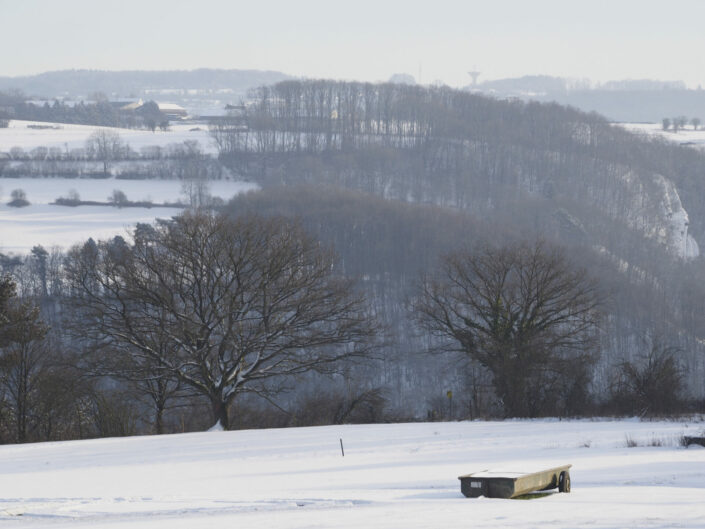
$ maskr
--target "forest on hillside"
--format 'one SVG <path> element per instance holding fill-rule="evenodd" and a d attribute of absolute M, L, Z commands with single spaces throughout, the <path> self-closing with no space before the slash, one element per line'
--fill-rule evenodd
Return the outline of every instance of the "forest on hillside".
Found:
<path fill-rule="evenodd" d="M 270 188 L 287 187 L 279 196 L 285 203 L 297 196 L 304 204 L 293 209 L 306 218 L 319 208 L 314 190 L 296 194 L 289 187 L 301 185 L 355 190 L 363 194 L 413 204 L 434 205 L 454 214 L 468 214 L 488 227 L 468 232 L 494 241 L 543 238 L 555 242 L 577 256 L 610 286 L 610 328 L 603 334 L 601 386 L 603 390 L 614 361 L 638 355 L 651 335 L 680 348 L 692 396 L 705 392 L 702 341 L 702 261 L 696 248 L 705 241 L 705 208 L 700 198 L 705 194 L 705 156 L 698 150 L 630 133 L 599 116 L 558 105 L 499 100 L 443 87 L 431 88 L 401 85 L 322 81 L 288 81 L 253 91 L 246 112 L 213 124 L 210 131 L 219 149 L 221 162 L 243 176 Z M 390 247 L 413 243 L 415 230 L 407 237 L 390 236 Z M 272 210 L 290 211 L 292 206 L 280 203 Z M 326 232 L 325 219 L 313 222 Z M 336 246 L 345 261 L 346 246 Z M 458 234 L 455 246 L 467 242 Z M 413 262 L 425 262 L 418 255 Z"/>
<path fill-rule="evenodd" d="M 131 238 L 88 241 L 66 252 L 36 247 L 29 256 L 0 255 L 4 278 L 0 307 L 3 319 L 2 441 L 19 441 L 203 429 L 217 421 L 230 428 L 445 418 L 619 414 L 659 415 L 702 410 L 705 378 L 705 275 L 697 247 L 705 243 L 705 209 L 701 202 L 705 157 L 696 150 L 634 135 L 597 116 L 557 105 L 502 101 L 445 88 L 318 81 L 288 81 L 255 90 L 242 110 L 211 125 L 211 134 L 219 149 L 218 160 L 238 177 L 259 183 L 262 190 L 236 197 L 223 206 L 204 201 L 180 219 L 136 226 Z M 535 314 L 557 317 L 558 323 L 541 329 Z M 485 299 L 475 307 L 464 304 L 467 299 Z M 453 317 L 438 317 L 449 306 Z"/>

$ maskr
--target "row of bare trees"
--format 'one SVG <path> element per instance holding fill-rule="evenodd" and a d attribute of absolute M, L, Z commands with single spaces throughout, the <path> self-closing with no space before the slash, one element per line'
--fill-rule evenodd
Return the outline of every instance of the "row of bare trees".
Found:
<path fill-rule="evenodd" d="M 98 129 L 88 137 L 83 148 L 66 151 L 56 147 L 37 147 L 28 152 L 18 147 L 13 147 L 6 157 L 0 157 L 0 176 L 12 178 L 19 177 L 36 177 L 105 178 L 114 175 L 119 178 L 142 179 L 162 179 L 195 180 L 204 181 L 221 179 L 229 174 L 218 161 L 204 152 L 200 144 L 195 139 L 171 144 L 165 147 L 143 147 L 139 153 L 132 150 L 130 146 L 114 129 Z"/>
<path fill-rule="evenodd" d="M 688 123 L 692 124 L 693 130 L 697 130 L 701 123 L 700 118 L 694 117 L 689 120 L 686 116 L 679 116 L 672 118 L 662 118 L 662 130 L 666 131 L 671 130 L 676 133 L 680 130 L 685 128 Z"/>
<path fill-rule="evenodd" d="M 30 101 L 24 94 L 17 92 L 0 92 L 0 107 L 2 107 L 2 118 L 9 119 L 93 125 L 110 127 L 133 128 L 146 128 L 153 131 L 158 127 L 167 130 L 169 122 L 168 117 L 160 111 L 157 102 L 149 101 L 135 109 L 124 109 L 125 103 L 110 103 L 104 93 L 94 93 L 95 101 L 80 101 L 74 105 L 57 100 L 42 103 Z"/>
<path fill-rule="evenodd" d="M 578 218 L 585 236 L 615 252 L 627 244 L 630 230 L 659 239 L 677 253 L 678 238 L 662 226 L 669 223 L 663 182 L 673 182 L 691 219 L 690 232 L 697 240 L 705 235 L 705 210 L 695 198 L 705 191 L 700 175 L 705 169 L 705 156 L 660 141 L 637 137 L 599 116 L 556 105 L 497 100 L 448 88 L 323 81 L 289 81 L 258 89 L 237 116 L 214 122 L 210 130 L 222 162 L 239 174 L 265 184 L 324 183 L 403 200 L 466 209 L 490 215 L 518 203 L 547 198 L 555 207 L 574 211 L 579 204 L 584 216 L 606 217 L 623 225 L 623 230 L 595 234 L 591 218 Z M 604 239 L 622 237 L 609 246 Z"/>

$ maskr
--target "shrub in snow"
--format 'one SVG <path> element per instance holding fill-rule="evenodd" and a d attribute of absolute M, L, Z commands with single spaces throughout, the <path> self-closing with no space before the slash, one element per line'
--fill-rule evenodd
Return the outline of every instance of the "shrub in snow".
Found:
<path fill-rule="evenodd" d="M 679 348 L 671 347 L 655 342 L 647 353 L 643 355 L 639 355 L 636 359 L 622 362 L 617 367 L 616 379 L 614 385 L 612 400 L 620 412 L 642 416 L 661 416 L 673 413 L 679 409 L 684 373 L 678 361 Z"/>
<path fill-rule="evenodd" d="M 27 206 L 30 204 L 26 197 L 26 193 L 21 189 L 16 189 L 11 192 L 11 200 L 7 205 L 14 207 L 22 207 Z"/>
<path fill-rule="evenodd" d="M 55 203 L 59 205 L 72 206 L 79 206 L 81 201 L 79 193 L 74 189 L 70 189 L 66 197 L 60 197 L 56 199 Z"/>
<path fill-rule="evenodd" d="M 129 203 L 125 193 L 121 190 L 115 189 L 112 193 L 108 198 L 109 202 L 115 206 L 122 207 L 128 205 Z"/>

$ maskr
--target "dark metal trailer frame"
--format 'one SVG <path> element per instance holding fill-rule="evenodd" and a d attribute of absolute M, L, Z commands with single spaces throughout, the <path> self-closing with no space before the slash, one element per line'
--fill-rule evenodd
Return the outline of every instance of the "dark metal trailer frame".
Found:
<path fill-rule="evenodd" d="M 569 469 L 573 466 L 569 464 L 536 472 L 516 472 L 486 471 L 460 476 L 461 491 L 466 497 L 473 498 L 483 496 L 493 498 L 515 498 L 533 492 L 558 488 L 560 492 L 570 492 L 570 478 Z"/>

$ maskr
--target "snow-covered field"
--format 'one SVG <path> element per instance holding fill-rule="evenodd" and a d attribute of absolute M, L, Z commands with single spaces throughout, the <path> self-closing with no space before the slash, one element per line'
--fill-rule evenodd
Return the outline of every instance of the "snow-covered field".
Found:
<path fill-rule="evenodd" d="M 35 245 L 41 245 L 45 248 L 61 247 L 65 250 L 74 244 L 84 242 L 91 236 L 94 240 L 111 238 L 116 235 L 125 235 L 138 222 L 151 223 L 157 218 L 169 218 L 181 212 L 178 208 L 118 208 L 95 206 L 70 207 L 46 205 L 34 205 L 18 209 L 2 205 L 0 209 L 0 253 L 25 254 Z"/>
<path fill-rule="evenodd" d="M 66 149 L 83 148 L 88 137 L 96 130 L 104 127 L 86 125 L 55 123 L 35 122 L 19 120 L 11 120 L 8 128 L 0 128 L 0 152 L 9 152 L 11 148 L 17 146 L 27 151 L 40 146 Z M 145 130 L 114 128 L 110 129 L 117 131 L 123 140 L 130 145 L 133 150 L 137 151 L 146 146 L 159 146 L 163 147 L 173 143 L 180 143 L 186 140 L 197 140 L 205 152 L 216 153 L 217 149 L 208 135 L 208 125 L 181 124 L 176 123 L 170 125 L 169 130 L 152 132 Z M 36 129 L 30 126 L 48 126 L 53 128 Z"/>
<path fill-rule="evenodd" d="M 156 203 L 173 202 L 185 199 L 181 194 L 181 181 L 175 180 L 67 179 L 63 178 L 0 178 L 0 253 L 26 253 L 34 246 L 40 244 L 46 248 L 57 246 L 66 248 L 92 237 L 97 240 L 125 233 L 127 229 L 139 222 L 152 222 L 157 218 L 168 218 L 181 212 L 178 208 L 119 208 L 99 206 L 70 207 L 51 205 L 58 197 L 65 197 L 74 189 L 82 200 L 106 201 L 114 189 L 122 190 L 130 201 L 151 200 Z M 253 184 L 244 182 L 223 180 L 210 182 L 211 195 L 227 200 L 236 194 L 258 188 Z M 11 193 L 15 188 L 24 190 L 31 205 L 23 208 L 7 207 Z"/>
<path fill-rule="evenodd" d="M 76 190 L 82 200 L 105 201 L 115 188 L 123 191 L 129 200 L 135 201 L 147 199 L 157 203 L 174 202 L 181 198 L 181 183 L 177 181 L 137 181 L 123 180 L 0 178 L 0 253 L 25 253 L 35 245 L 40 244 L 47 248 L 55 246 L 66 247 L 91 237 L 98 239 L 125 233 L 126 229 L 138 222 L 152 222 L 156 218 L 168 218 L 180 212 L 177 208 L 128 208 L 120 209 L 84 206 L 73 208 L 48 205 L 59 197 L 66 197 L 70 190 Z M 84 147 L 87 138 L 100 127 L 70 124 L 57 124 L 12 120 L 8 128 L 0 129 L 0 152 L 9 152 L 14 146 L 30 152 L 35 147 L 57 147 L 63 150 Z M 146 146 L 164 146 L 189 140 L 197 140 L 205 152 L 216 152 L 205 125 L 173 124 L 167 132 L 124 129 L 116 129 L 124 141 L 137 151 Z M 258 188 L 253 184 L 229 181 L 216 181 L 211 183 L 211 194 L 226 200 L 239 193 Z M 13 189 L 24 189 L 31 206 L 21 209 L 6 207 Z M 32 128 L 33 124 L 52 128 Z"/>
<path fill-rule="evenodd" d="M 693 130 L 692 125 L 688 124 L 685 129 L 681 129 L 676 134 L 672 130 L 664 131 L 660 123 L 619 123 L 618 125 L 630 131 L 660 137 L 669 141 L 681 144 L 689 144 L 701 148 L 705 148 L 705 129 Z"/>
<path fill-rule="evenodd" d="M 0 178 L 0 202 L 5 203 L 9 201 L 12 190 L 21 189 L 25 191 L 30 204 L 50 204 L 60 197 L 66 197 L 70 190 L 74 190 L 79 193 L 81 200 L 94 201 L 106 201 L 113 190 L 119 190 L 125 193 L 128 200 L 135 201 L 148 200 L 157 203 L 184 201 L 185 197 L 182 193 L 182 182 L 178 180 L 131 180 L 110 178 L 106 179 L 74 178 Z M 226 200 L 239 193 L 259 188 L 256 184 L 239 181 L 223 180 L 209 181 L 210 194 Z"/>
<path fill-rule="evenodd" d="M 701 434 L 705 423 L 614 421 L 509 421 L 343 426 L 292 429 L 204 433 L 7 446 L 0 447 L 0 525 L 9 527 L 164 528 L 404 528 L 506 527 L 517 528 L 588 528 L 675 527 L 702 528 L 705 524 L 705 448 L 681 448 L 676 441 L 683 434 Z M 487 469 L 523 470 L 571 463 L 572 492 L 526 501 L 462 497 L 457 476 Z M 626 448 L 627 437 L 643 446 Z M 339 438 L 344 441 L 345 457 L 341 456 Z"/>

